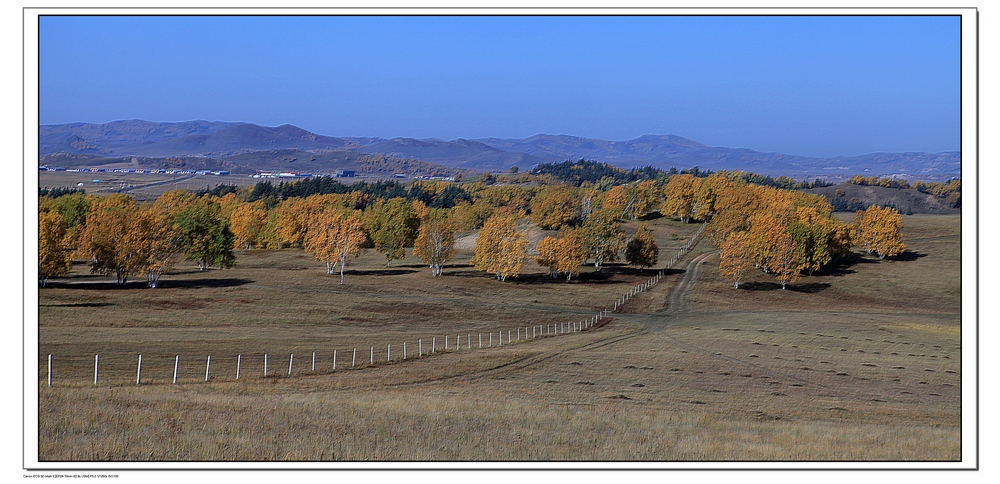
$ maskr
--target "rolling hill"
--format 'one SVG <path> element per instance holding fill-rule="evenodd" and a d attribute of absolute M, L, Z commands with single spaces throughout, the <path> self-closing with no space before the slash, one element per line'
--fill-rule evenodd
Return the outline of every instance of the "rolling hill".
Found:
<path fill-rule="evenodd" d="M 648 166 L 662 169 L 698 167 L 703 170 L 743 170 L 773 176 L 785 176 L 799 180 L 821 179 L 839 181 L 856 174 L 938 181 L 961 176 L 961 154 L 957 152 L 929 153 L 876 153 L 828 158 L 817 158 L 739 148 L 713 147 L 675 135 L 644 135 L 631 140 L 615 141 L 560 135 L 541 134 L 521 139 L 488 138 L 455 140 L 399 138 L 347 138 L 319 135 L 288 124 L 276 127 L 264 127 L 249 123 L 195 121 L 176 123 L 159 123 L 137 120 L 98 124 L 77 123 L 39 126 L 39 157 L 52 160 L 55 153 L 116 158 L 131 156 L 156 158 L 193 157 L 220 160 L 249 153 L 268 153 L 290 150 L 313 153 L 347 152 L 386 155 L 393 158 L 412 159 L 458 169 L 480 171 L 505 171 L 513 166 L 525 170 L 540 163 L 585 159 L 608 163 L 625 168 Z M 251 169 L 272 169 L 264 166 L 241 165 Z M 262 154 L 256 158 L 266 161 L 274 159 Z"/>

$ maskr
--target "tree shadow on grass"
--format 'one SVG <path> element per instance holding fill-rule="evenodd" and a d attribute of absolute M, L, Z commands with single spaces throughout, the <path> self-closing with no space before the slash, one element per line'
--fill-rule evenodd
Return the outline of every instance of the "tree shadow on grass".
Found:
<path fill-rule="evenodd" d="M 892 258 L 892 260 L 903 261 L 914 261 L 920 258 L 926 257 L 927 254 L 917 252 L 909 250 L 904 250 L 902 253 Z"/>
<path fill-rule="evenodd" d="M 158 288 L 186 288 L 190 289 L 236 287 L 255 282 L 254 280 L 242 278 L 204 278 L 200 279 L 183 279 L 179 280 L 165 279 L 160 279 Z M 54 288 L 84 290 L 95 290 L 99 291 L 114 290 L 149 289 L 155 292 L 156 288 L 150 288 L 145 280 L 128 281 L 123 287 L 112 281 L 86 282 L 50 282 L 46 284 L 46 288 Z"/>
<path fill-rule="evenodd" d="M 89 302 L 87 303 L 76 303 L 54 304 L 39 304 L 40 307 L 101 307 L 114 306 L 114 303 L 100 302 Z"/>
<path fill-rule="evenodd" d="M 391 276 L 408 274 L 418 272 L 417 270 L 409 269 L 403 269 L 399 268 L 393 269 L 388 269 L 362 270 L 361 269 L 347 270 L 343 271 L 345 275 L 369 276 Z"/>
<path fill-rule="evenodd" d="M 794 292 L 807 293 L 816 293 L 827 289 L 833 285 L 826 283 L 809 283 L 799 284 L 786 284 L 786 290 Z M 771 282 L 748 282 L 740 284 L 740 289 L 744 289 L 750 291 L 767 291 L 782 290 L 781 283 Z"/>
<path fill-rule="evenodd" d="M 252 279 L 240 278 L 205 278 L 201 279 L 187 279 L 179 280 L 161 279 L 159 283 L 159 287 L 168 288 L 213 288 L 236 287 L 256 282 Z M 144 281 L 142 284 L 145 285 Z"/>
<path fill-rule="evenodd" d="M 836 261 L 814 272 L 815 276 L 841 276 L 856 273 L 852 267 L 859 264 L 875 264 L 877 261 L 858 253 L 853 252 L 840 258 Z"/>

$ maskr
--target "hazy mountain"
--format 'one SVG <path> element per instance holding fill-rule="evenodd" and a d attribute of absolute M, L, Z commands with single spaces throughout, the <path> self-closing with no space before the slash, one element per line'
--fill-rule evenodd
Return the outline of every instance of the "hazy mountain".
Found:
<path fill-rule="evenodd" d="M 59 152 L 71 152 L 126 156 L 225 156 L 248 151 L 283 149 L 326 150 L 343 149 L 351 143 L 344 139 L 318 135 L 287 124 L 272 128 L 246 123 L 231 123 L 196 121 L 180 123 L 150 123 L 143 121 L 118 121 L 102 125 L 82 124 L 47 125 L 40 126 L 39 147 L 41 155 Z"/>
<path fill-rule="evenodd" d="M 41 157 L 55 153 L 100 155 L 107 157 L 135 156 L 150 157 L 170 157 L 187 156 L 221 158 L 240 154 L 294 150 L 315 153 L 346 151 L 415 159 L 450 167 L 483 171 L 504 171 L 514 166 L 526 170 L 539 163 L 584 159 L 605 162 L 625 168 L 651 166 L 662 169 L 698 167 L 703 170 L 744 170 L 772 176 L 786 176 L 800 180 L 824 179 L 841 180 L 856 174 L 887 176 L 933 181 L 961 176 L 961 156 L 959 152 L 929 153 L 878 153 L 828 158 L 809 157 L 739 148 L 713 147 L 675 135 L 645 135 L 631 140 L 613 141 L 562 135 L 541 134 L 522 139 L 485 138 L 457 140 L 361 137 L 342 138 L 319 135 L 291 125 L 264 127 L 255 124 L 199 121 L 176 123 L 160 123 L 132 120 L 100 124 L 78 123 L 40 126 L 39 147 Z"/>
<path fill-rule="evenodd" d="M 553 158 L 544 158 L 525 153 L 498 149 L 482 142 L 463 139 L 448 141 L 438 139 L 420 140 L 409 138 L 395 138 L 355 148 L 358 151 L 369 153 L 382 153 L 398 157 L 413 158 L 454 167 L 472 169 L 483 171 L 507 170 L 512 166 L 527 168 L 540 163 L 551 162 Z"/>

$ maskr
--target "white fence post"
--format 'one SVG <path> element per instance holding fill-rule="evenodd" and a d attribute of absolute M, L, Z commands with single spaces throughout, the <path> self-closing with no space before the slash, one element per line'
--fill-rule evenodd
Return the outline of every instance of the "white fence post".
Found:
<path fill-rule="evenodd" d="M 95 355 L 94 379 L 94 385 L 98 385 L 98 375 L 99 359 L 99 355 Z"/>
<path fill-rule="evenodd" d="M 136 384 L 140 386 L 141 378 L 141 372 L 142 354 L 138 355 L 137 373 L 137 377 Z"/>
<path fill-rule="evenodd" d="M 356 354 L 357 350 L 356 347 L 353 349 L 352 362 L 351 368 L 353 368 L 355 367 L 356 359 Z"/>
<path fill-rule="evenodd" d="M 449 337 L 450 336 L 446 335 L 445 340 L 445 350 L 446 352 L 449 348 Z"/>
<path fill-rule="evenodd" d="M 418 339 L 418 357 L 422 357 L 422 340 L 420 339 Z"/>
<path fill-rule="evenodd" d="M 52 356 L 50 353 L 48 356 L 48 386 L 51 387 L 52 381 Z"/>
<path fill-rule="evenodd" d="M 238 354 L 237 365 L 236 375 L 236 379 L 238 380 L 240 376 L 241 362 L 241 354 Z"/>
<path fill-rule="evenodd" d="M 333 357 L 333 370 L 336 371 L 337 357 L 337 350 L 334 350 Z"/>
<path fill-rule="evenodd" d="M 370 364 L 373 365 L 374 365 L 374 346 L 371 346 L 370 353 Z"/>
<path fill-rule="evenodd" d="M 480 332 L 479 334 L 479 348 L 481 349 L 483 346 L 482 336 Z"/>
<path fill-rule="evenodd" d="M 311 371 L 315 372 L 315 368 L 316 356 L 315 352 L 312 352 L 312 362 Z"/>
<path fill-rule="evenodd" d="M 436 336 L 432 337 L 432 348 L 431 353 L 436 353 Z"/>
<path fill-rule="evenodd" d="M 492 332 L 490 332 L 489 335 L 490 335 L 489 342 L 489 347 L 491 347 L 493 346 L 492 339 Z"/>
<path fill-rule="evenodd" d="M 209 354 L 207 358 L 206 368 L 205 381 L 208 382 L 210 373 L 210 367 L 211 357 Z"/>
<path fill-rule="evenodd" d="M 403 355 L 402 359 L 405 360 L 407 359 L 406 343 L 404 340 L 403 345 Z"/>
<path fill-rule="evenodd" d="M 290 354 L 289 365 L 288 372 L 288 376 L 290 376 L 292 372 L 293 354 Z"/>
<path fill-rule="evenodd" d="M 179 355 L 175 355 L 175 365 L 173 375 L 173 379 L 172 383 L 176 385 L 178 371 L 179 363 Z"/>
<path fill-rule="evenodd" d="M 264 375 L 266 378 L 267 374 L 267 370 L 268 364 L 267 366 L 268 359 L 268 355 L 266 354 L 264 354 Z"/>

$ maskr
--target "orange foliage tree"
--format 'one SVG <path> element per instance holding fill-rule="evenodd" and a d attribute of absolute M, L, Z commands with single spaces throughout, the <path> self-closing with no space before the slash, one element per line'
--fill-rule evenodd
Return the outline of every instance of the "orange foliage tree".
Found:
<path fill-rule="evenodd" d="M 365 239 L 361 217 L 358 212 L 338 207 L 331 206 L 311 213 L 309 223 L 310 229 L 306 233 L 303 240 L 305 250 L 313 253 L 316 259 L 326 263 L 328 274 L 334 274 L 338 264 L 340 267 L 341 284 L 345 283 L 344 268 L 350 259 L 358 256 Z"/>
<path fill-rule="evenodd" d="M 542 239 L 537 246 L 536 250 L 538 254 L 536 258 L 537 263 L 549 269 L 551 277 L 555 278 L 560 274 L 566 274 L 568 282 L 574 275 L 578 275 L 580 266 L 585 262 L 587 255 L 582 238 L 578 230 L 565 227 L 559 231 L 558 236 L 548 236 Z"/>

